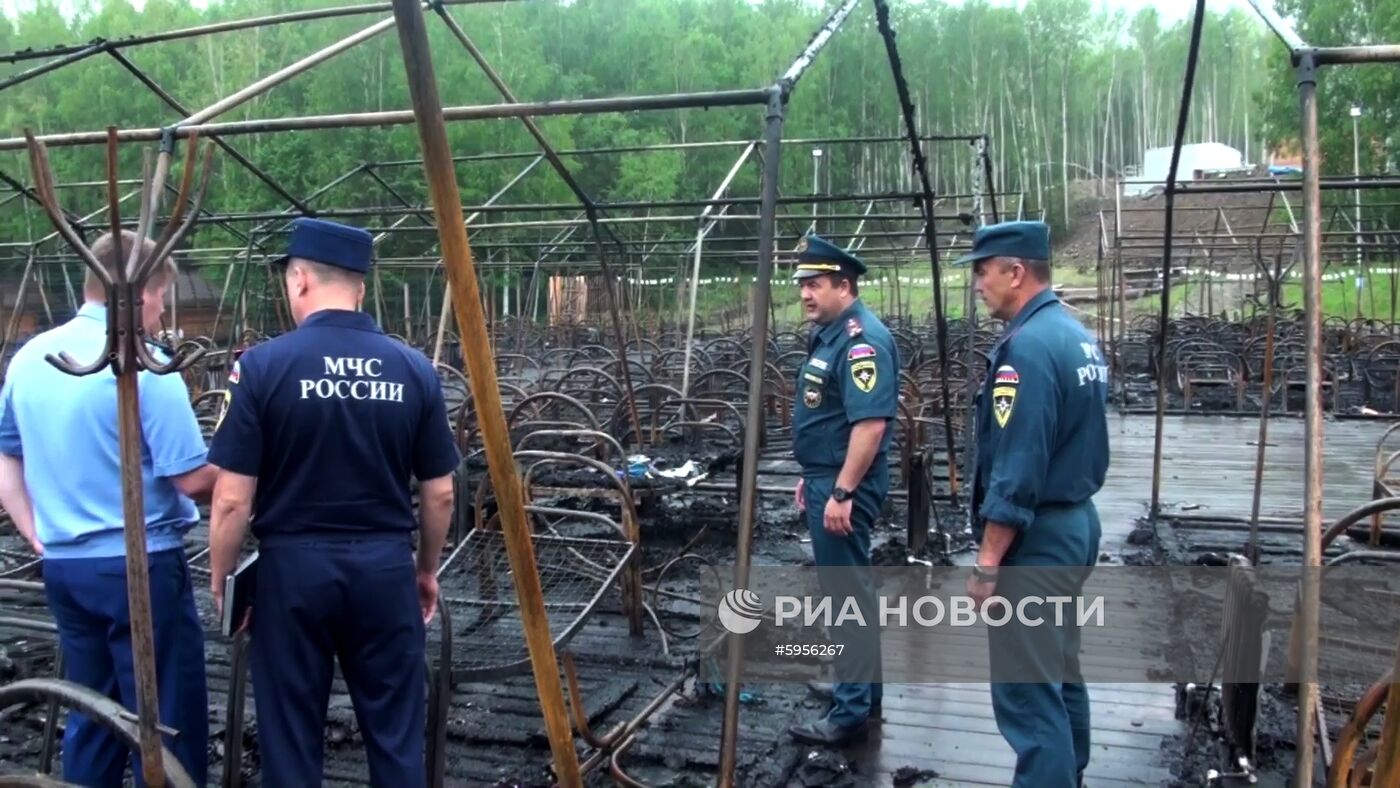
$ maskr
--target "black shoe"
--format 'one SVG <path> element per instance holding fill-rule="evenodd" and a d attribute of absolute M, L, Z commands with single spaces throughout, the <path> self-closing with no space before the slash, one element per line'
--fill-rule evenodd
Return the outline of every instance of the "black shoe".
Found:
<path fill-rule="evenodd" d="M 830 682 L 822 682 L 814 680 L 808 682 L 807 686 L 810 692 L 821 699 L 829 702 L 833 700 L 834 694 L 834 683 Z M 882 711 L 882 697 L 873 698 L 871 709 L 871 714 L 876 714 Z"/>
<path fill-rule="evenodd" d="M 831 722 L 826 717 L 810 723 L 788 727 L 788 732 L 796 740 L 810 744 L 832 747 L 841 747 L 846 745 L 865 741 L 868 735 L 868 727 L 864 723 L 854 726 L 841 726 Z"/>

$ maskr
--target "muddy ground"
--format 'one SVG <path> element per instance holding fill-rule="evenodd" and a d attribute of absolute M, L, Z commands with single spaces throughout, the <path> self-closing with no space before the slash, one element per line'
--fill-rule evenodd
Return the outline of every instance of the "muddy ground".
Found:
<path fill-rule="evenodd" d="M 1297 699 L 1294 686 L 1278 682 L 1230 685 L 1235 692 L 1258 695 L 1251 753 L 1247 733 L 1240 746 L 1231 746 L 1220 695 L 1226 689 L 1219 680 L 1208 687 L 1177 684 L 1177 717 L 1185 722 L 1188 732 L 1163 742 L 1162 759 L 1176 778 L 1171 788 L 1203 786 L 1292 786 L 1297 750 Z M 1165 516 L 1153 525 L 1141 518 L 1118 557 L 1129 566 L 1224 566 L 1231 556 L 1248 552 L 1248 526 L 1237 521 Z M 1348 647 L 1323 644 L 1323 670 L 1336 679 L 1318 685 L 1328 740 L 1335 742 L 1355 700 L 1385 668 L 1376 657 L 1353 653 Z M 1219 620 L 1202 614 L 1202 609 L 1217 609 L 1187 591 L 1176 598 L 1171 628 L 1184 634 L 1168 658 L 1183 673 L 1218 675 L 1221 656 Z M 1266 584 L 1273 633 L 1267 655 L 1270 676 L 1282 675 L 1288 651 L 1287 622 L 1293 607 L 1295 585 Z M 1341 618 L 1359 622 L 1393 620 L 1395 606 L 1382 595 L 1336 598 L 1324 589 L 1323 617 L 1338 625 Z M 1266 522 L 1260 532 L 1260 566 L 1269 568 L 1298 567 L 1302 562 L 1297 526 Z M 1326 552 L 1323 561 L 1360 546 L 1342 536 Z M 1319 754 L 1314 769 L 1315 785 L 1325 785 L 1326 771 Z M 1238 768 L 1237 759 L 1244 754 L 1251 762 L 1248 771 Z M 1372 720 L 1372 740 L 1379 736 L 1379 721 Z M 1208 782 L 1211 769 L 1218 773 L 1220 782 Z M 1356 675 L 1357 681 L 1341 680 L 1344 675 Z"/>
<path fill-rule="evenodd" d="M 724 707 L 723 686 L 695 681 L 702 639 L 691 637 L 698 615 L 693 605 L 651 596 L 660 569 L 679 554 L 694 556 L 668 568 L 661 589 L 681 594 L 698 589 L 701 571 L 732 564 L 737 526 L 737 493 L 696 492 L 667 479 L 635 479 L 635 488 L 648 491 L 641 502 L 643 584 L 669 634 L 665 639 L 649 617 L 640 636 L 631 636 L 616 585 L 607 591 L 566 649 L 577 665 L 583 708 L 594 736 L 602 736 L 636 716 L 678 678 L 688 677 L 643 727 L 618 762 L 623 770 L 651 786 L 711 785 L 719 760 L 718 743 Z M 454 666 L 460 672 L 447 715 L 446 783 L 503 786 L 545 786 L 550 782 L 550 754 L 530 672 L 502 677 L 476 679 L 471 675 L 472 643 L 483 643 L 483 633 L 461 634 L 470 612 L 454 608 Z M 741 784 L 754 787 L 862 784 L 838 755 L 817 753 L 790 740 L 786 727 L 823 713 L 824 704 L 799 683 L 743 687 L 738 771 Z M 227 765 L 226 708 L 231 676 L 229 643 L 216 632 L 204 558 L 205 528 L 201 525 L 190 536 L 198 606 L 206 627 L 206 651 L 210 689 L 210 782 L 220 780 Z M 810 540 L 789 495 L 763 494 L 760 501 L 753 553 L 755 563 L 810 563 Z M 367 777 L 362 738 L 342 682 L 337 674 L 326 730 L 327 784 L 361 784 Z M 40 704 L 20 704 L 0 712 L 0 773 L 32 773 L 38 769 L 47 710 Z M 21 678 L 53 676 L 56 649 L 53 635 L 27 633 L 0 626 L 0 684 Z M 903 504 L 891 502 L 876 529 L 874 559 L 880 565 L 905 565 L 907 558 Z M 245 786 L 260 784 L 254 687 L 250 685 L 242 729 L 239 769 Z M 5 615 L 48 620 L 41 593 L 3 590 L 0 599 Z M 23 579 L 38 580 L 37 566 L 25 569 L 26 549 L 10 530 L 0 537 L 0 570 L 17 571 Z M 734 454 L 718 450 L 699 462 L 713 483 L 733 489 Z M 616 508 L 590 497 L 562 497 L 539 502 L 616 515 Z M 683 448 L 671 445 L 655 453 L 659 468 L 684 464 Z M 588 483 L 586 472 L 560 471 L 546 481 L 559 485 Z M 444 601 L 467 593 L 461 581 L 445 575 L 441 586 Z M 936 521 L 961 525 L 963 514 L 940 503 Z M 589 776 L 590 785 L 613 785 L 606 761 Z M 762 484 L 788 486 L 796 480 L 780 471 L 759 477 Z M 946 564 L 933 539 L 918 557 Z M 486 637 L 520 638 L 519 630 L 507 627 Z M 581 761 L 594 750 L 577 737 Z M 430 633 L 430 657 L 442 638 Z M 62 739 L 62 713 L 56 732 Z M 600 536 L 575 531 L 570 536 Z"/>

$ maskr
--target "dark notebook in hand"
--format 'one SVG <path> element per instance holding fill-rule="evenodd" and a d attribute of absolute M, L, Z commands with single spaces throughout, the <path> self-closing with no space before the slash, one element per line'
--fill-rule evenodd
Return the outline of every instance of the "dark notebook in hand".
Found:
<path fill-rule="evenodd" d="M 242 624 L 245 616 L 252 605 L 254 596 L 258 554 L 256 550 L 241 562 L 234 572 L 226 577 L 224 587 L 224 600 L 221 630 L 224 636 L 231 637 Z"/>

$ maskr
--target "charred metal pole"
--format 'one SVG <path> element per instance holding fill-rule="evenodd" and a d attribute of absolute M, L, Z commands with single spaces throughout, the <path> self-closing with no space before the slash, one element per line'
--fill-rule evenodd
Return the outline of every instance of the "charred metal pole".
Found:
<path fill-rule="evenodd" d="M 1248 554 L 1251 565 L 1258 566 L 1259 559 L 1258 531 L 1262 491 L 1262 483 L 1272 397 L 1274 342 L 1278 296 L 1282 276 L 1281 255 L 1276 256 L 1272 275 L 1265 271 L 1268 282 L 1268 305 L 1264 364 L 1262 372 L 1262 388 L 1263 398 L 1261 405 L 1258 444 L 1256 454 L 1256 464 L 1252 500 Z"/>
<path fill-rule="evenodd" d="M 758 267 L 751 305 L 751 334 L 753 338 L 745 428 L 734 583 L 736 588 L 747 588 L 758 493 L 757 475 L 764 422 L 764 394 L 776 228 L 776 209 L 780 175 L 782 134 L 788 96 L 819 53 L 855 8 L 858 0 L 846 0 L 833 11 L 777 83 L 764 91 L 767 102 L 763 156 L 762 202 L 760 211 Z M 737 764 L 739 685 L 743 670 L 743 638 L 730 636 L 729 641 L 725 703 L 720 745 L 718 784 L 719 788 L 734 788 Z"/>
<path fill-rule="evenodd" d="M 984 134 L 979 140 L 979 155 L 982 161 L 984 172 L 984 183 L 983 187 L 990 202 L 993 223 L 1000 223 L 996 195 L 995 183 L 993 175 L 993 166 L 990 154 L 988 150 L 989 142 L 989 135 Z"/>
<path fill-rule="evenodd" d="M 559 155 L 573 157 L 666 151 L 684 151 L 714 149 L 726 147 L 741 148 L 751 144 L 760 145 L 764 140 L 741 138 L 723 140 L 659 143 L 591 148 L 578 148 L 559 150 Z M 788 146 L 807 145 L 824 145 L 828 146 L 848 144 L 861 145 L 880 143 L 907 142 L 904 136 L 856 136 L 852 137 L 817 137 L 785 140 Z M 473 162 L 528 157 L 534 153 L 517 151 L 459 155 L 454 157 L 454 162 Z M 980 135 L 921 135 L 919 140 L 931 142 L 958 141 L 973 141 Z M 413 165 L 413 160 L 391 160 L 378 163 L 385 167 Z"/>
<path fill-rule="evenodd" d="M 461 121 L 546 116 L 601 114 L 622 111 L 740 106 L 763 103 L 766 89 L 742 89 L 673 94 L 663 94 L 544 102 L 446 107 L 441 110 L 444 121 Z M 178 139 L 195 134 L 225 136 L 283 131 L 356 128 L 414 124 L 414 113 L 410 110 L 385 111 L 224 122 L 185 122 L 170 130 Z M 52 147 L 101 144 L 105 139 L 104 132 L 78 132 L 43 135 L 36 140 Z M 119 142 L 159 141 L 168 130 L 163 128 L 143 128 L 118 131 Z M 0 139 L 0 150 L 19 150 L 25 147 L 25 138 Z M 227 110 L 226 101 L 200 112 L 205 114 L 214 109 Z"/>
<path fill-rule="evenodd" d="M 702 225 L 698 229 L 694 244 L 694 261 L 690 283 L 688 323 L 684 356 L 684 364 L 681 391 L 682 396 L 688 396 L 688 388 L 692 355 L 699 274 L 703 243 L 708 233 L 719 221 L 718 217 L 705 223 L 714 207 L 712 203 L 706 206 L 697 218 Z M 713 198 L 717 199 L 725 193 L 744 164 L 757 147 L 755 143 L 751 143 L 743 151 L 714 193 Z M 728 206 L 719 213 L 724 214 Z"/>
<path fill-rule="evenodd" d="M 677 199 L 673 200 L 594 202 L 600 211 L 624 211 L 749 206 L 756 212 L 760 196 L 729 196 L 716 199 Z M 814 202 L 833 203 L 907 202 L 920 198 L 920 193 L 896 193 L 880 194 L 850 194 L 786 197 L 779 196 L 778 205 L 802 205 Z M 577 212 L 581 206 L 576 202 L 556 203 L 526 203 L 495 205 L 465 205 L 464 210 L 495 214 L 506 213 L 560 213 Z M 307 213 L 326 218 L 426 213 L 425 209 L 387 205 L 309 209 Z M 287 210 L 275 210 L 214 213 L 207 210 L 201 212 L 201 222 L 256 222 L 273 221 L 289 216 Z M 855 214 L 829 214 L 837 219 L 923 219 L 921 214 L 909 213 Z M 357 174 L 362 171 L 374 178 L 383 178 L 379 171 L 386 165 L 376 162 L 356 167 L 350 174 Z M 0 182 L 32 198 L 29 189 L 0 171 Z M 678 216 L 662 215 L 649 217 L 651 221 L 694 220 L 694 215 Z M 941 221 L 959 221 L 964 217 L 957 213 L 936 213 L 935 218 Z M 939 199 L 973 198 L 978 195 L 945 195 Z M 646 221 L 648 217 L 621 217 L 629 221 Z M 690 243 L 687 238 L 679 238 L 672 243 Z M 528 159 L 541 154 L 533 153 L 519 158 Z M 802 217 L 785 215 L 779 218 L 798 219 Z"/>
<path fill-rule="evenodd" d="M 541 585 L 524 504 L 521 482 L 512 450 L 470 248 L 441 105 L 421 5 L 415 0 L 393 0 L 405 68 L 424 158 L 424 167 L 439 228 L 444 263 L 454 295 L 454 306 L 469 374 L 468 381 L 475 401 L 492 483 L 500 506 L 499 511 L 539 701 L 553 757 L 555 777 L 564 788 L 576 788 L 582 784 Z"/>
<path fill-rule="evenodd" d="M 614 288 L 614 279 L 607 258 L 607 254 L 596 214 L 591 204 L 586 206 L 596 246 L 596 251 L 603 281 L 605 294 L 620 358 L 621 380 L 625 394 L 629 414 L 639 447 L 645 445 L 645 437 L 642 432 L 638 409 L 631 380 L 630 361 L 627 351 L 627 341 L 623 329 Z M 640 602 L 640 588 L 636 592 L 636 601 Z M 639 634 L 640 618 L 636 622 L 638 626 L 634 634 Z M 640 612 L 639 606 L 635 611 Z"/>
<path fill-rule="evenodd" d="M 255 238 L 266 231 L 267 227 L 276 221 L 291 215 L 287 210 L 282 210 L 248 232 L 247 247 L 241 259 L 243 268 L 240 279 L 239 292 L 230 306 L 230 347 L 238 341 L 240 319 L 239 300 L 246 291 L 247 281 L 247 267 L 251 265 L 253 248 L 256 244 Z M 362 163 L 320 187 L 300 201 L 308 205 L 322 195 L 366 169 Z M 230 263 L 230 270 L 220 295 L 220 301 L 210 333 L 211 337 L 217 338 L 217 331 L 229 285 L 232 280 L 232 266 L 237 264 L 236 260 Z"/>
<path fill-rule="evenodd" d="M 1302 191 L 1305 187 L 1303 183 L 1295 181 L 1271 181 L 1269 182 L 1196 182 L 1179 184 L 1177 192 L 1185 194 L 1208 193 L 1247 193 L 1278 192 L 1282 193 Z M 1329 178 L 1320 182 L 1320 189 L 1326 191 L 1364 189 L 1389 189 L 1400 188 L 1400 178 L 1380 176 L 1376 177 L 1347 177 Z"/>
<path fill-rule="evenodd" d="M 0 362 L 8 358 L 7 352 L 10 344 L 18 329 L 18 322 L 24 311 L 24 303 L 27 286 L 32 272 L 36 256 L 34 247 L 31 247 L 25 267 L 21 276 L 17 290 L 16 300 L 3 336 L 0 340 Z M 3 381 L 8 366 L 7 362 L 5 368 L 0 370 L 0 381 Z"/>
<path fill-rule="evenodd" d="M 0 91 L 25 82 L 63 67 L 83 60 L 108 48 L 108 43 L 104 40 L 99 39 L 91 45 L 22 72 L 0 82 Z"/>
<path fill-rule="evenodd" d="M 69 219 L 75 231 L 81 233 L 78 227 L 90 220 L 95 218 L 108 211 L 108 208 L 100 208 L 84 216 Z M 42 244 L 63 236 L 62 232 L 57 230 L 32 242 L 32 246 L 36 249 Z M 138 185 L 136 189 L 116 198 L 118 203 L 124 203 L 134 197 L 142 197 L 144 187 Z"/>
<path fill-rule="evenodd" d="M 442 303 L 432 359 L 435 365 L 440 361 L 445 335 L 447 316 L 451 309 L 452 289 L 449 285 L 444 292 L 444 298 Z M 528 175 L 543 159 L 542 155 L 536 157 L 510 181 L 487 200 L 485 205 L 489 206 L 505 194 Z M 466 218 L 465 223 L 469 225 L 480 216 L 482 212 L 476 211 Z M 368 172 L 377 180 L 384 182 L 371 168 Z"/>
<path fill-rule="evenodd" d="M 388 194 L 402 206 L 406 212 L 418 216 L 426 227 L 436 228 L 432 221 L 431 212 L 420 205 L 415 205 L 389 184 L 375 169 L 375 164 L 367 162 L 364 166 L 364 172 L 373 180 Z M 368 215 L 386 215 L 390 211 L 383 211 L 372 208 L 358 209 Z M 319 215 L 331 215 L 328 211 Z"/>
<path fill-rule="evenodd" d="M 34 190 L 10 176 L 0 169 L 0 182 L 6 185 L 20 193 L 31 202 L 42 207 L 43 203 Z M 63 215 L 73 226 L 80 236 L 83 234 L 83 220 L 63 209 Z"/>
<path fill-rule="evenodd" d="M 1276 12 L 1268 0 L 1249 0 L 1250 4 L 1256 11 L 1271 30 L 1292 53 L 1307 47 L 1295 31 Z"/>
<path fill-rule="evenodd" d="M 887 0 L 874 0 L 878 26 L 884 42 L 899 99 L 914 166 L 921 188 L 920 208 L 925 224 L 925 239 L 930 255 L 939 362 L 940 391 L 942 398 L 950 492 L 954 500 L 958 500 L 959 482 L 956 457 L 957 451 L 952 423 L 951 400 L 948 382 L 947 324 L 942 293 L 942 280 L 937 241 L 934 205 L 935 195 L 928 172 L 927 163 L 919 140 L 915 112 L 895 40 L 896 34 L 890 23 L 890 12 Z M 993 200 L 994 218 L 996 213 Z"/>
<path fill-rule="evenodd" d="M 439 4 L 433 4 L 433 8 L 450 31 L 481 69 L 488 79 L 507 102 L 513 105 L 520 103 L 510 89 L 446 8 Z M 563 162 L 559 155 L 546 138 L 536 122 L 529 115 L 521 116 L 522 122 L 529 134 L 533 137 L 556 172 L 586 209 L 595 204 Z"/>
<path fill-rule="evenodd" d="M 1180 108 L 1165 193 L 1164 237 L 1162 287 L 1159 321 L 1159 340 L 1157 350 L 1157 380 L 1153 465 L 1150 516 L 1154 519 L 1160 515 L 1160 496 L 1164 422 L 1166 402 L 1166 382 L 1165 378 L 1167 337 L 1169 328 L 1174 207 L 1177 184 L 1176 174 L 1188 121 L 1205 11 L 1205 0 L 1197 0 L 1193 23 Z"/>
<path fill-rule="evenodd" d="M 212 141 L 280 197 L 305 214 L 312 213 L 311 209 L 284 189 L 281 185 L 263 170 L 254 164 L 229 143 L 217 137 L 211 137 Z M 107 48 L 107 53 L 121 65 L 129 71 L 154 94 L 175 111 L 188 116 L 190 111 L 166 91 L 147 74 L 126 57 L 119 49 Z"/>
<path fill-rule="evenodd" d="M 1374 63 L 1391 63 L 1400 61 L 1400 45 L 1357 45 L 1340 47 L 1318 47 L 1311 50 L 1316 65 L 1328 65 Z"/>
<path fill-rule="evenodd" d="M 1304 545 L 1299 620 L 1301 638 L 1299 653 L 1302 675 L 1298 676 L 1298 730 L 1296 742 L 1295 784 L 1312 785 L 1314 741 L 1316 721 L 1313 711 L 1319 689 L 1316 680 L 1320 610 L 1320 571 L 1322 552 L 1323 424 L 1321 380 L 1323 344 L 1322 333 L 1321 199 L 1319 173 L 1321 158 L 1319 146 L 1316 61 L 1305 51 L 1298 59 L 1296 69 L 1302 115 L 1304 272 L 1305 352 L 1306 377 L 1304 483 Z"/>
<path fill-rule="evenodd" d="M 427 211 L 420 207 L 373 206 L 362 208 L 327 209 L 313 213 L 323 218 L 341 217 L 396 216 L 411 214 L 426 216 Z M 479 230 L 551 228 L 588 224 L 586 215 L 582 218 L 563 218 L 491 222 L 478 225 Z M 689 224 L 696 220 L 695 215 L 673 215 L 601 217 L 596 221 L 606 229 L 616 225 Z M 214 223 L 227 226 L 227 222 L 281 219 L 282 213 L 259 213 L 255 214 L 208 214 L 200 218 L 201 223 Z M 838 213 L 822 215 L 833 220 L 862 220 L 913 221 L 923 219 L 918 214 L 898 214 Z M 922 234 L 921 228 L 895 232 L 865 233 L 867 237 L 907 237 Z M 755 213 L 733 213 L 726 216 L 726 220 L 756 222 L 760 217 Z M 826 232 L 823 237 L 858 239 L 862 234 Z M 406 232 L 429 232 L 434 228 L 430 223 L 420 228 L 408 228 Z M 797 220 L 803 218 L 790 213 L 778 216 L 779 221 Z M 954 215 L 938 214 L 934 219 L 947 220 L 962 218 Z M 499 206 L 495 213 L 509 213 L 512 206 Z M 678 238 L 669 242 L 675 245 L 688 244 L 686 238 Z M 1350 238 L 1351 232 L 1338 232 L 1331 235 Z M 800 238 L 802 233 L 786 233 L 785 237 Z M 625 243 L 641 245 L 649 242 L 639 240 Z M 571 205 L 564 210 L 577 210 L 582 206 Z M 594 204 L 599 212 L 607 209 Z M 1381 235 L 1394 235 L 1399 233 L 1387 233 Z M 232 234 L 238 231 L 228 228 Z M 472 209 L 464 205 L 464 210 Z"/>
<path fill-rule="evenodd" d="M 381 33 L 395 25 L 395 18 L 389 17 L 256 81 L 252 84 L 187 117 L 177 125 L 184 127 L 203 124 L 284 82 Z"/>
<path fill-rule="evenodd" d="M 739 524 L 734 584 L 736 588 L 747 588 L 749 573 L 750 547 L 754 528 L 760 441 L 763 430 L 763 391 L 775 242 L 776 200 L 780 170 L 780 147 L 789 85 L 780 85 L 771 89 L 766 119 L 763 191 L 764 201 L 761 214 L 757 280 L 752 292 L 751 313 L 753 343 L 744 439 L 744 458 L 740 483 Z M 739 681 L 742 675 L 743 637 L 730 635 L 729 640 L 725 705 L 721 735 L 718 785 L 722 788 L 734 788 L 737 762 Z"/>
<path fill-rule="evenodd" d="M 622 359 L 621 370 L 622 383 L 639 446 L 645 445 L 635 399 L 627 355 L 627 342 L 622 323 L 612 276 L 605 251 L 596 203 L 577 181 L 533 119 L 523 114 L 520 119 L 555 171 L 582 204 L 593 231 L 614 333 Z M 518 100 L 457 22 L 443 6 L 436 4 L 433 8 L 501 95 L 511 105 L 519 104 Z M 625 246 L 609 228 L 609 234 L 625 254 Z M 640 630 L 640 619 L 636 618 L 634 629 Z M 636 601 L 640 603 L 640 588 L 636 591 Z M 639 606 L 634 613 L 640 616 Z"/>
<path fill-rule="evenodd" d="M 343 17 L 393 11 L 391 2 L 363 5 L 325 8 L 215 23 L 143 36 L 135 36 L 101 43 L 110 48 L 125 48 L 256 28 Z M 90 47 L 94 42 L 60 46 L 39 50 L 29 49 L 0 55 L 0 63 L 12 63 L 76 53 Z M 474 5 L 509 2 L 513 0 L 434 0 L 444 5 Z"/>

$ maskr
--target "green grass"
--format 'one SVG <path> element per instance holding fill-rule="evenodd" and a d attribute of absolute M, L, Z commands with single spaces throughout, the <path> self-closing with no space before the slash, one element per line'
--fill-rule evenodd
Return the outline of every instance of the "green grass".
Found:
<path fill-rule="evenodd" d="M 705 325 L 717 325 L 717 314 L 724 310 L 747 309 L 750 289 L 748 284 L 714 283 L 701 287 L 697 300 L 697 316 Z M 901 284 L 899 288 L 899 311 L 920 320 L 932 314 L 933 294 L 926 269 L 901 268 L 902 277 L 924 280 L 924 284 Z M 879 315 L 892 315 L 895 310 L 895 288 L 892 280 L 893 270 L 874 271 L 861 286 L 862 300 Z M 1323 297 L 1324 316 L 1352 319 L 1357 316 L 1355 281 L 1329 281 L 1324 284 Z M 1362 291 L 1361 315 L 1389 321 L 1392 285 L 1389 274 L 1372 276 Z M 779 279 L 773 286 L 773 309 L 777 325 L 791 327 L 804 320 L 796 286 Z M 949 319 L 963 316 L 968 277 L 962 268 L 945 270 L 944 296 Z M 1204 282 L 1189 282 L 1172 286 L 1171 302 L 1173 315 L 1202 313 Z M 1093 271 L 1068 268 L 1055 271 L 1055 283 L 1074 288 L 1095 287 L 1098 279 Z M 1227 310 L 1232 318 L 1240 317 L 1242 304 L 1237 301 L 1226 303 L 1221 283 L 1216 283 L 1213 298 L 1204 301 L 1217 314 Z M 1155 293 L 1145 298 L 1129 301 L 1127 307 L 1129 321 L 1140 314 L 1157 314 L 1161 294 Z M 1288 282 L 1282 289 L 1282 303 L 1285 308 L 1302 308 L 1302 284 Z M 675 305 L 675 288 L 666 288 L 666 295 L 652 298 L 669 312 Z M 1080 317 L 1088 320 L 1096 314 L 1096 303 L 1074 304 Z M 1252 311 L 1243 304 L 1243 315 L 1248 316 Z"/>
<path fill-rule="evenodd" d="M 721 312 L 747 307 L 750 291 L 749 283 L 713 282 L 701 285 L 697 297 L 697 319 L 707 325 L 717 325 Z M 901 279 L 920 281 L 917 285 L 902 280 L 898 288 L 899 312 L 921 320 L 933 313 L 933 289 L 929 281 L 930 273 L 926 268 L 901 266 Z M 861 288 L 862 301 L 879 315 L 892 315 L 896 308 L 896 291 L 893 268 L 881 268 L 868 275 Z M 779 326 L 795 326 L 804 320 L 796 285 L 775 277 L 772 294 L 774 319 Z M 949 318 L 961 317 L 965 312 L 968 276 L 965 269 L 947 268 L 944 272 L 944 298 Z M 1096 283 L 1096 273 L 1069 268 L 1055 272 L 1057 283 L 1072 287 L 1093 287 Z M 672 284 L 647 293 L 647 309 L 661 308 L 670 313 L 676 306 L 676 289 Z M 681 303 L 683 316 L 688 307 L 688 300 Z"/>
<path fill-rule="evenodd" d="M 1323 312 L 1325 317 L 1339 316 L 1348 319 L 1355 319 L 1358 315 L 1357 293 L 1354 280 L 1324 282 L 1322 296 Z M 1392 282 L 1387 274 L 1370 278 L 1369 285 L 1363 284 L 1360 297 L 1360 317 L 1391 320 Z M 1303 305 L 1303 288 L 1301 284 L 1286 283 L 1282 290 L 1282 306 L 1301 309 Z M 1400 299 L 1397 299 L 1397 312 L 1400 312 Z"/>

